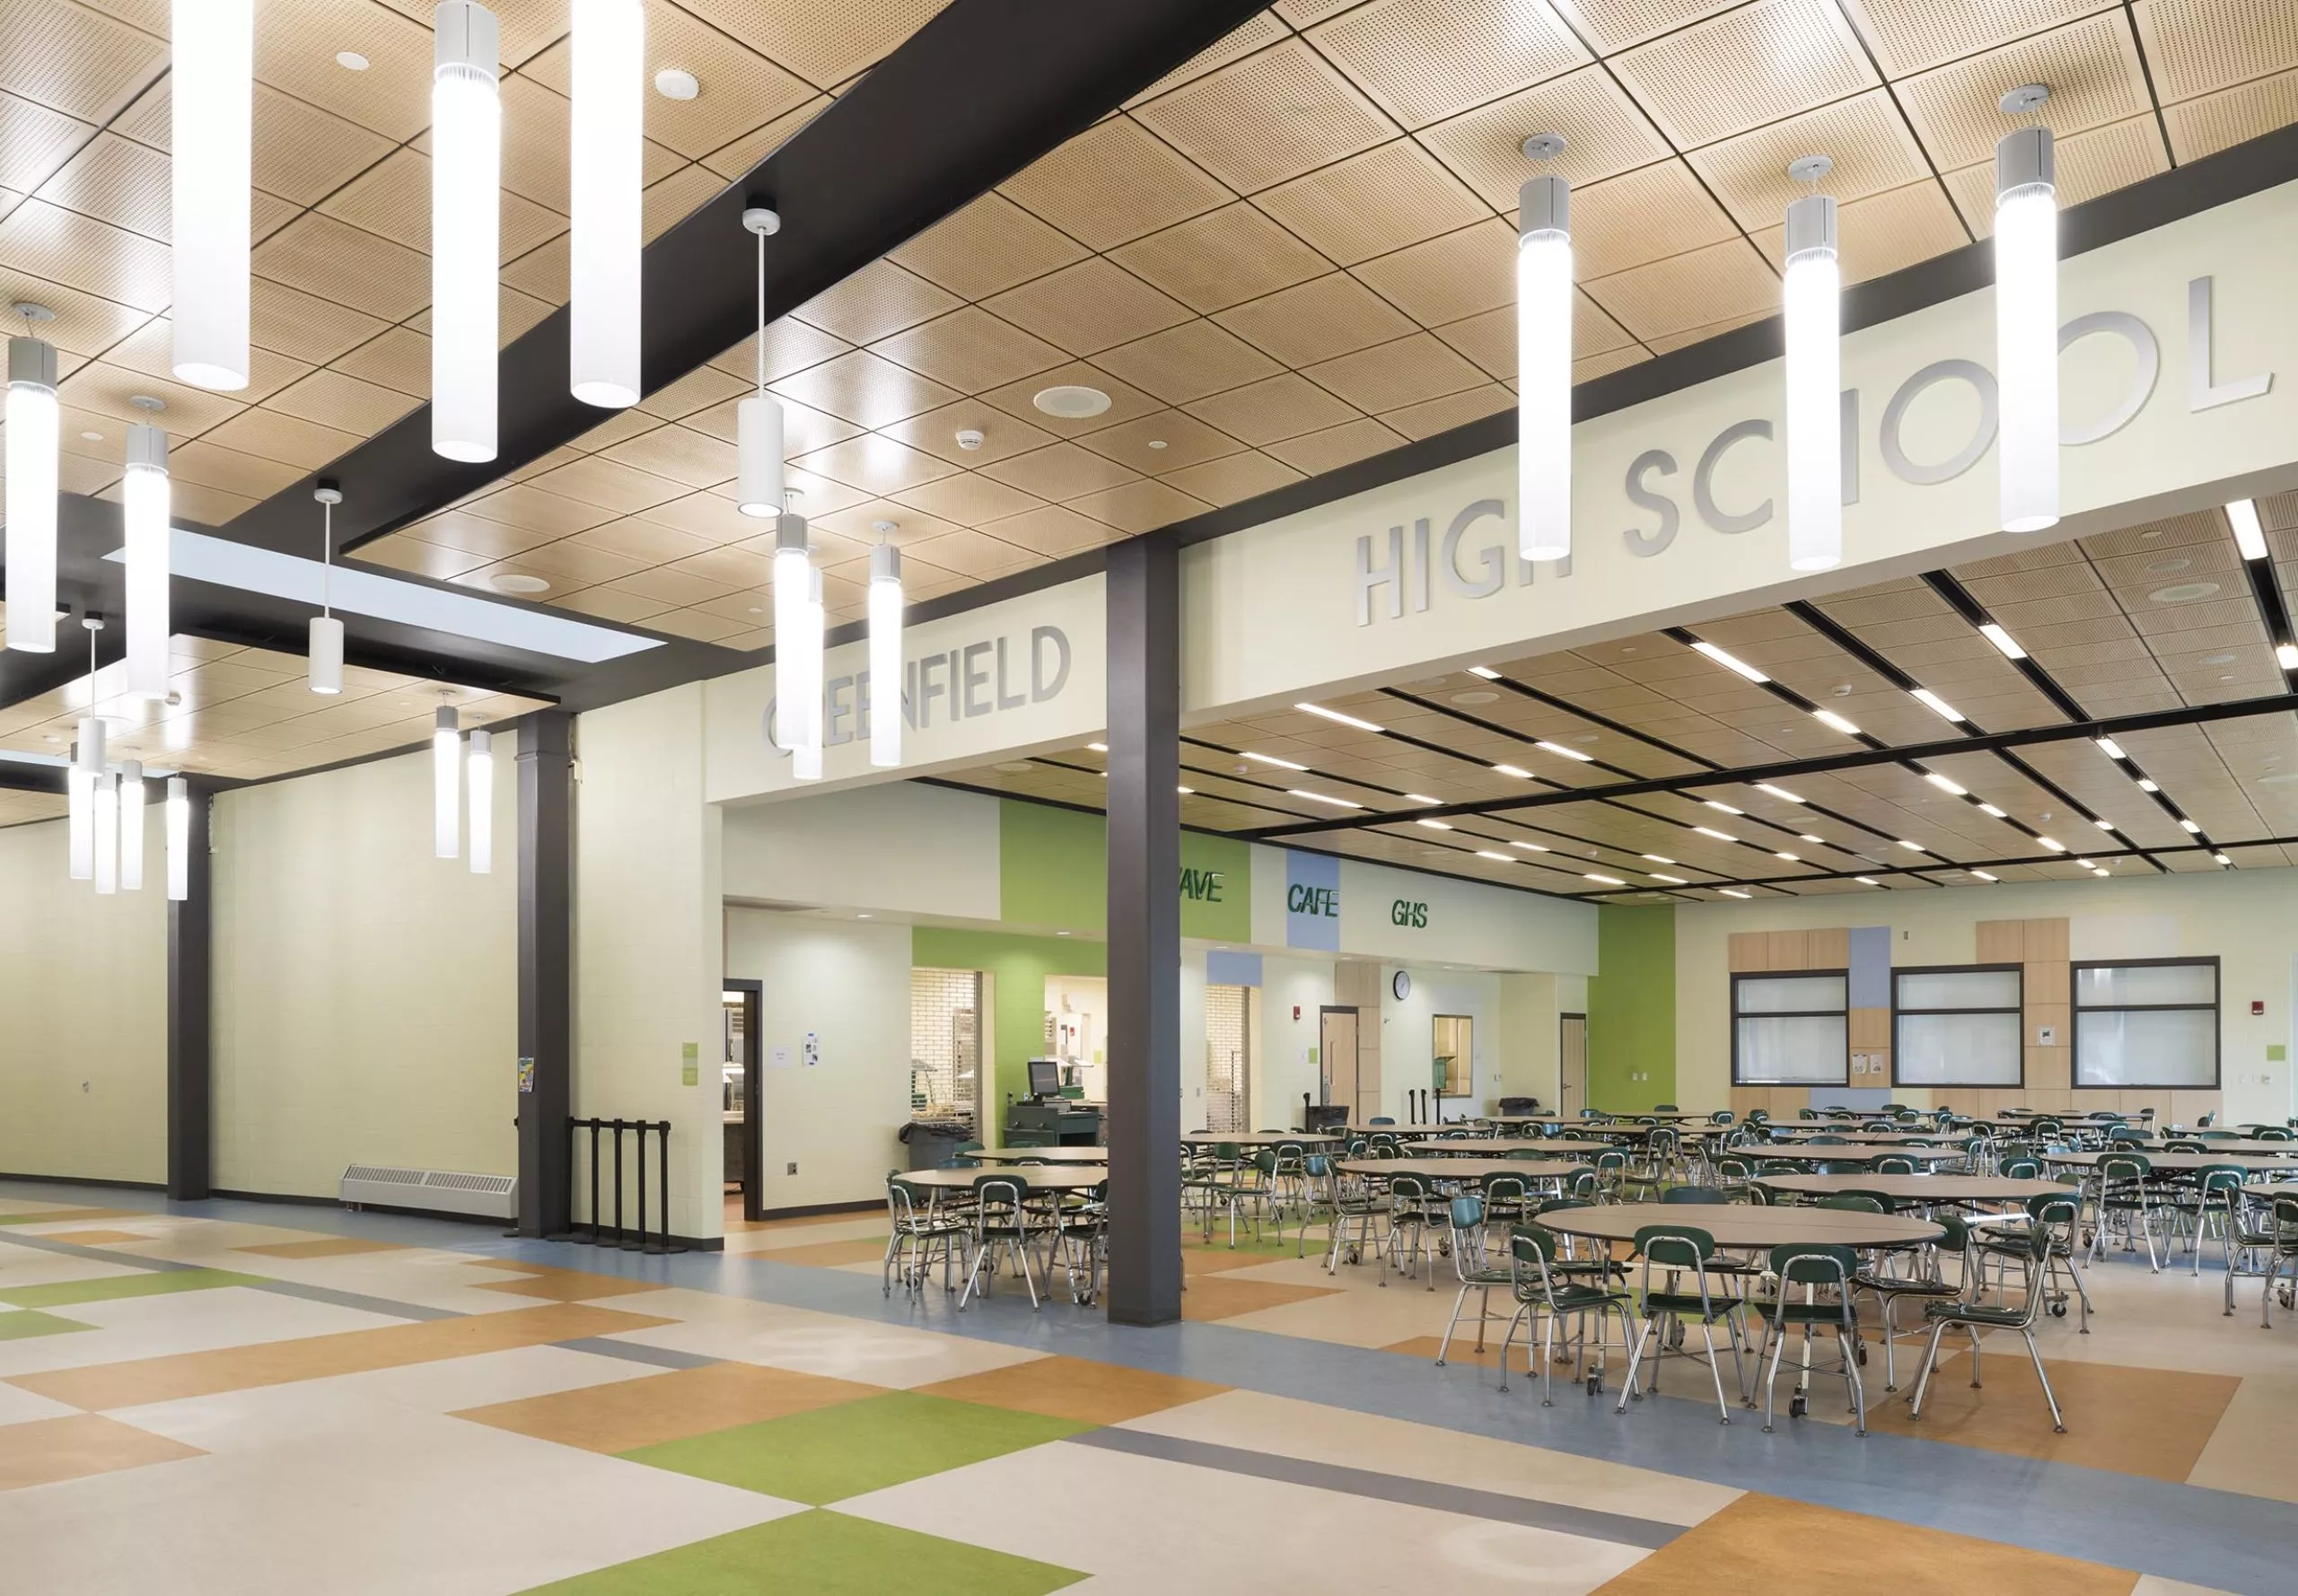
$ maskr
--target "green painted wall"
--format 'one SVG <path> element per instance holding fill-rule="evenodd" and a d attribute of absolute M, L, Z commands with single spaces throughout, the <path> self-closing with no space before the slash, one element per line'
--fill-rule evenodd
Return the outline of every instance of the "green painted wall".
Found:
<path fill-rule="evenodd" d="M 1659 1102 L 1676 1101 L 1676 944 L 1673 907 L 1599 907 L 1598 974 L 1588 979 L 1589 1106 L 1611 1112 L 1646 1111 Z"/>
<path fill-rule="evenodd" d="M 1007 799 L 1000 806 L 1001 918 L 1008 924 L 1072 928 L 1089 934 L 1103 934 L 1106 924 L 1106 827 L 1101 816 Z M 1180 837 L 1182 877 L 1180 882 L 1182 935 L 1215 941 L 1250 941 L 1250 846 L 1239 839 L 1185 832 Z"/>
<path fill-rule="evenodd" d="M 1020 1098 L 1028 1092 L 1026 1060 L 1042 1051 L 1045 980 L 1051 976 L 1106 976 L 1107 969 L 1105 944 L 1087 938 L 1045 937 L 918 926 L 913 931 L 912 963 L 922 968 L 983 970 L 993 978 L 992 1098 L 983 1107 L 990 1126 L 1003 1126 L 1005 1095 Z"/>

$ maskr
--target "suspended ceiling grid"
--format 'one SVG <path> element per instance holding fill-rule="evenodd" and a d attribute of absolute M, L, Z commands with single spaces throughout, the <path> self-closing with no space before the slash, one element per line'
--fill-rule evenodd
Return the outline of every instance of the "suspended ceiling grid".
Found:
<path fill-rule="evenodd" d="M 59 351 L 64 491 L 114 496 L 132 395 L 164 399 L 177 514 L 219 525 L 384 428 L 428 398 L 428 128 L 433 48 L 429 0 L 264 0 L 257 5 L 251 382 L 236 395 L 177 384 L 170 374 L 168 0 L 9 0 L 0 10 L 0 303 L 32 300 L 57 311 L 41 332 Z M 780 0 L 648 0 L 648 74 L 672 66 L 695 74 L 702 92 L 686 102 L 647 92 L 645 224 L 650 240 L 741 174 L 939 10 L 945 0 L 844 0 L 828 6 Z M 504 129 L 500 335 L 505 346 L 566 300 L 568 12 L 565 0 L 506 0 L 494 6 L 502 24 Z M 338 51 L 364 57 L 362 71 L 338 64 Z"/>
<path fill-rule="evenodd" d="M 1728 774 L 1791 759 L 1826 759 L 1856 750 L 1846 736 L 1663 633 L 1520 660 L 1487 662 L 1505 682 L 1460 671 L 1314 701 L 1382 728 L 1370 732 L 1290 707 L 1188 730 L 1181 749 L 1184 824 L 1241 834 L 1358 814 L 1320 800 L 1363 804 L 1363 825 L 1298 837 L 1301 846 L 1601 900 L 1636 900 L 1653 890 L 1703 899 L 1734 890 L 1800 893 L 1916 887 L 1981 884 L 1967 866 L 2008 880 L 2090 879 L 2089 858 L 2115 875 L 2219 868 L 2177 821 L 2183 813 L 2215 844 L 2298 836 L 2298 723 L 2286 711 L 2118 736 L 2134 770 L 2081 738 L 2013 750 L 1942 754 L 1921 763 L 2007 812 L 1999 820 L 1894 761 L 1781 779 L 1792 803 Z M 2221 511 L 2037 547 L 1951 574 L 2092 718 L 2275 697 L 2291 690 Z M 1910 577 L 1817 601 L 1811 609 L 1990 733 L 2065 724 L 2067 718 L 1928 583 Z M 1953 741 L 1959 730 L 1789 608 L 1774 607 L 1687 628 L 1896 749 Z M 1002 763 L 950 778 L 960 785 L 1099 809 L 1106 760 L 1092 749 Z M 1425 802 L 1463 803 L 1642 778 L 1670 778 L 1669 790 L 1609 800 L 1570 801 L 1425 824 Z M 2298 494 L 2259 504 L 2285 615 L 2298 596 Z M 2285 846 L 2228 846 L 2238 868 L 2293 864 Z M 2174 814 L 2136 785 L 2136 772 L 2158 783 Z M 2029 833 L 2056 838 L 2068 851 L 2055 856 Z"/>
<path fill-rule="evenodd" d="M 1882 275 L 1987 236 L 2001 92 L 2035 78 L 2051 83 L 2063 197 L 2074 204 L 2298 118 L 2298 42 L 2277 0 L 1760 0 L 1733 5 L 1706 0 L 1284 0 L 1070 143 L 776 326 L 767 375 L 789 410 L 802 510 L 813 520 L 832 621 L 859 617 L 867 548 L 885 535 L 904 545 L 912 596 L 934 597 L 1226 504 L 1502 409 L 1512 402 L 1513 208 L 1525 134 L 1565 130 L 1581 283 L 1574 374 L 1583 381 L 1773 313 L 1787 161 L 1816 149 L 1834 155 L 1847 279 Z M 745 345 L 489 492 L 360 549 L 360 557 L 469 584 L 548 583 L 540 601 L 742 650 L 771 640 L 767 539 L 732 509 L 733 405 L 754 370 Z M 1100 387 L 1113 401 L 1102 417 L 1064 422 L 1032 408 L 1034 392 L 1065 381 Z M 978 453 L 954 443 L 967 426 L 986 434 Z"/>

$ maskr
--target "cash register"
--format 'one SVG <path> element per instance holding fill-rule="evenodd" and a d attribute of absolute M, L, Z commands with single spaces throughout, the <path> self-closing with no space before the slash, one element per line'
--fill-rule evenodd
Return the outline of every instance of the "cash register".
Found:
<path fill-rule="evenodd" d="M 1029 1096 L 1018 1102 L 1008 1100 L 1004 1144 L 1009 1147 L 1091 1146 L 1099 1144 L 1101 1126 L 1100 1107 L 1064 1094 L 1061 1060 L 1042 1057 L 1027 1061 Z"/>

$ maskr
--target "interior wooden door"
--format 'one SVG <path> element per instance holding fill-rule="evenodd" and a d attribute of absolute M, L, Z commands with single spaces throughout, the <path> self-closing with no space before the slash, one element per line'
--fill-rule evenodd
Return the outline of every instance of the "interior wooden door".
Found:
<path fill-rule="evenodd" d="M 1566 1013 L 1559 1015 L 1559 1116 L 1575 1118 L 1587 1103 L 1587 1022 L 1584 1013 Z"/>
<path fill-rule="evenodd" d="M 1358 1067 L 1358 1014 L 1356 1009 L 1325 1007 L 1320 1012 L 1320 1062 L 1323 1103 L 1346 1105 L 1352 1119 L 1358 1118 L 1359 1072 Z"/>

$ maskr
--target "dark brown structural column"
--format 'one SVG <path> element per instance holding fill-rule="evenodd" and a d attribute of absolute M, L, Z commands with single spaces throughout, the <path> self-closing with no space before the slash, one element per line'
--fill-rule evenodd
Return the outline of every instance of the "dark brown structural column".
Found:
<path fill-rule="evenodd" d="M 169 903 L 167 1057 L 167 1188 L 171 1198 L 196 1201 L 211 1196 L 212 1054 L 211 1037 L 212 904 L 210 855 L 211 790 L 196 779 L 188 784 L 188 899 Z M 166 865 L 163 858 L 159 868 L 163 880 Z"/>
<path fill-rule="evenodd" d="M 563 1234 L 570 1225 L 570 1151 L 572 988 L 571 714 L 553 708 L 527 716 L 517 727 L 519 887 L 518 891 L 518 1234 L 532 1237 Z"/>

